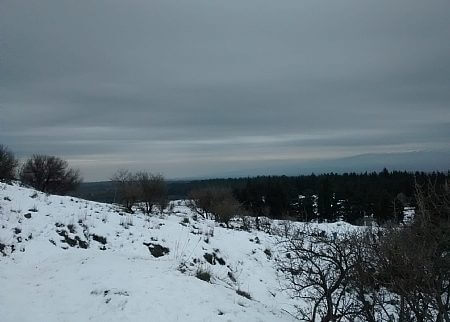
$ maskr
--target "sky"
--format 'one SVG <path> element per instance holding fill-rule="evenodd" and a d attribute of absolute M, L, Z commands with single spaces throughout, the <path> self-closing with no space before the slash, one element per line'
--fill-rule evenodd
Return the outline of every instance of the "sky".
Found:
<path fill-rule="evenodd" d="M 229 174 L 265 174 L 301 171 L 303 165 L 322 164 L 320 171 L 328 171 L 333 162 L 367 154 L 382 157 L 394 153 L 410 158 L 413 151 L 428 155 L 415 165 L 423 168 L 438 155 L 442 164 L 450 164 L 450 0 L 341 0 L 72 0 L 0 0 L 0 144 L 6 145 L 22 159 L 36 153 L 56 155 L 69 160 L 71 165 L 80 169 L 85 181 L 107 180 L 119 168 L 159 172 L 170 178 L 208 177 Z M 364 166 L 366 158 L 357 158 L 356 166 Z"/>

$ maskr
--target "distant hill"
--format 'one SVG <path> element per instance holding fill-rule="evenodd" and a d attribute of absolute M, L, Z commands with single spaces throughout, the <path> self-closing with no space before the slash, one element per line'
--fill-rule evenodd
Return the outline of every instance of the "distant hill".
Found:
<path fill-rule="evenodd" d="M 415 151 L 413 152 L 391 153 L 374 153 L 362 154 L 348 157 L 324 160 L 292 161 L 293 160 L 281 161 L 268 161 L 265 166 L 254 168 L 249 168 L 233 169 L 225 172 L 208 174 L 203 177 L 210 178 L 218 178 L 241 177 L 265 175 L 284 175 L 291 176 L 304 175 L 313 173 L 317 174 L 330 173 L 330 172 L 339 173 L 351 172 L 362 173 L 366 171 L 370 172 L 374 171 L 378 172 L 386 168 L 390 170 L 407 171 L 422 171 L 426 172 L 439 171 L 448 171 L 450 168 L 450 152 L 422 151 Z"/>
<path fill-rule="evenodd" d="M 84 199 L 96 201 L 100 202 L 113 203 L 115 198 L 115 188 L 111 181 L 105 181 L 103 182 L 92 182 L 82 183 L 76 191 L 69 194 L 73 196 Z"/>

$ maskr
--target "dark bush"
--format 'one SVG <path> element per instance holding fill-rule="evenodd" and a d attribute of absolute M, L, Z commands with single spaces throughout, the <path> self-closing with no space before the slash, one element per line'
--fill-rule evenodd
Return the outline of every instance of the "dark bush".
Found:
<path fill-rule="evenodd" d="M 98 242 L 104 245 L 108 244 L 107 243 L 107 238 L 96 234 L 92 234 L 92 238 L 93 240 Z"/>
<path fill-rule="evenodd" d="M 124 169 L 120 169 L 112 176 L 111 180 L 114 184 L 118 199 L 127 210 L 128 212 L 132 213 L 134 204 L 136 203 L 139 197 L 140 191 L 139 186 L 136 175 L 128 170 Z M 114 197 L 114 202 L 116 202 L 116 197 Z"/>
<path fill-rule="evenodd" d="M 210 282 L 212 277 L 211 273 L 209 271 L 199 268 L 198 270 L 197 268 L 196 274 L 195 276 L 199 279 L 208 282 Z"/>
<path fill-rule="evenodd" d="M 190 192 L 189 198 L 191 198 L 191 208 L 193 209 L 203 216 L 208 218 L 208 215 L 212 215 L 216 221 L 228 225 L 230 220 L 239 213 L 242 208 L 240 204 L 233 195 L 230 189 L 219 187 L 205 187 L 207 188 L 195 189 Z"/>
<path fill-rule="evenodd" d="M 433 183 L 429 183 L 422 186 L 417 185 L 415 214 L 411 223 L 374 229 L 357 229 L 330 234 L 307 225 L 280 232 L 281 257 L 277 259 L 279 270 L 286 279 L 285 287 L 292 297 L 312 303 L 310 307 L 299 307 L 299 317 L 309 321 L 356 321 L 429 321 L 450 322 L 450 190 L 447 185 L 439 186 Z"/>
<path fill-rule="evenodd" d="M 153 206 L 156 206 L 161 213 L 168 205 L 168 201 L 167 186 L 166 182 L 164 178 L 161 174 L 153 174 L 146 172 L 140 172 L 136 174 L 136 178 L 139 188 L 139 200 L 146 206 L 142 208 L 146 214 L 150 214 L 153 210 Z"/>
<path fill-rule="evenodd" d="M 68 162 L 55 156 L 41 155 L 34 155 L 26 161 L 20 172 L 20 179 L 23 183 L 43 192 L 62 195 L 68 192 L 76 189 L 81 182 L 79 171 L 69 168 Z"/>
<path fill-rule="evenodd" d="M 133 173 L 125 169 L 120 169 L 115 173 L 111 179 L 115 185 L 118 197 L 128 212 L 133 213 L 133 207 L 137 202 L 141 202 L 141 207 L 144 213 L 151 214 L 154 206 L 162 213 L 165 208 L 167 208 L 169 201 L 167 191 L 167 184 L 164 178 L 161 174 L 154 174 L 147 172 L 143 172 Z"/>
<path fill-rule="evenodd" d="M 15 179 L 18 162 L 13 153 L 6 147 L 0 144 L 0 181 L 10 181 L 14 179 Z"/>
<path fill-rule="evenodd" d="M 396 227 L 384 230 L 376 249 L 377 279 L 382 285 L 392 292 L 398 295 L 401 304 L 396 308 L 400 319 L 410 319 L 418 321 L 450 321 L 450 191 L 447 186 L 438 187 L 431 182 L 422 186 L 417 185 L 416 199 L 417 205 L 413 222 L 400 228 Z"/>
<path fill-rule="evenodd" d="M 251 295 L 247 292 L 243 291 L 239 289 L 236 292 L 237 294 L 246 298 L 250 300 L 252 299 Z"/>

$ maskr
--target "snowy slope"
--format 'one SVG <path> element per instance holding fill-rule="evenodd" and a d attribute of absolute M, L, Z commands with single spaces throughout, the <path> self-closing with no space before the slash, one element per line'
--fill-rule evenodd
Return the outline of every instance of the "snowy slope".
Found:
<path fill-rule="evenodd" d="M 262 232 L 248 232 L 224 228 L 211 221 L 195 217 L 182 201 L 176 202 L 170 214 L 146 216 L 142 214 L 126 215 L 116 206 L 92 202 L 74 198 L 48 195 L 14 185 L 0 184 L 0 314 L 2 322 L 17 321 L 195 321 L 290 321 L 294 319 L 285 311 L 293 311 L 288 295 L 279 290 L 273 256 L 267 254 L 274 244 L 274 237 Z M 198 269 L 208 271 L 212 274 L 211 283 L 195 278 Z M 169 252 L 160 257 L 151 255 L 150 248 L 158 250 L 159 246 L 168 248 Z M 239 289 L 250 294 L 251 300 L 235 292 Z"/>

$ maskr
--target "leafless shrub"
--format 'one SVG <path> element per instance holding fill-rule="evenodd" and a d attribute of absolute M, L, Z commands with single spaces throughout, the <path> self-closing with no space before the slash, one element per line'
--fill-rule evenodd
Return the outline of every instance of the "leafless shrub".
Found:
<path fill-rule="evenodd" d="M 205 218 L 209 215 L 212 215 L 216 221 L 226 224 L 228 228 L 230 220 L 235 216 L 238 215 L 241 208 L 241 204 L 236 199 L 233 195 L 230 189 L 219 187 L 208 187 L 191 191 L 190 197 L 192 201 L 191 207 Z"/>
<path fill-rule="evenodd" d="M 212 278 L 213 277 L 210 269 L 199 266 L 196 271 L 195 274 L 195 276 L 199 279 L 204 281 L 210 283 Z"/>
<path fill-rule="evenodd" d="M 133 226 L 133 219 L 132 215 L 127 215 L 122 217 L 121 217 L 120 221 L 120 225 L 127 229 L 131 226 Z"/>
<path fill-rule="evenodd" d="M 416 196 L 417 204 L 415 217 L 411 224 L 377 229 L 354 230 L 350 232 L 329 234 L 307 225 L 297 228 L 287 227 L 280 234 L 281 257 L 278 259 L 279 269 L 286 281 L 285 288 L 290 291 L 293 297 L 304 300 L 299 307 L 299 317 L 306 321 L 350 321 L 357 320 L 372 321 L 427 321 L 450 322 L 450 208 L 449 189 L 437 187 L 430 183 L 424 186 L 418 186 Z"/>
<path fill-rule="evenodd" d="M 146 172 L 138 172 L 136 176 L 140 191 L 139 195 L 139 199 L 144 205 L 143 209 L 146 214 L 150 214 L 152 212 L 153 206 L 156 206 L 161 213 L 168 205 L 167 185 L 164 177 L 160 174 L 153 174 Z"/>
<path fill-rule="evenodd" d="M 413 222 L 409 225 L 385 229 L 379 241 L 377 252 L 378 279 L 382 285 L 391 291 L 399 295 L 400 301 L 396 308 L 400 320 L 426 321 L 443 321 L 450 322 L 450 203 L 448 187 L 436 187 L 432 182 L 425 185 L 416 187 L 416 197 L 417 203 L 416 212 Z"/>
<path fill-rule="evenodd" d="M 287 282 L 283 285 L 290 293 L 293 298 L 301 299 L 306 305 L 297 306 L 299 318 L 304 321 L 340 321 L 345 318 L 350 319 L 357 315 L 358 308 L 350 296 L 351 278 L 351 273 L 355 265 L 353 260 L 355 251 L 352 247 L 353 243 L 353 238 L 351 234 L 344 234 L 336 236 L 329 236 L 325 232 L 307 225 L 294 228 L 287 234 L 288 238 L 283 238 L 280 242 L 282 257 L 278 259 L 278 268 Z"/>
<path fill-rule="evenodd" d="M 140 192 L 139 187 L 136 176 L 128 170 L 124 169 L 120 169 L 112 176 L 111 181 L 115 184 L 116 190 L 116 196 L 127 210 L 128 212 L 132 212 L 133 207 L 137 201 L 139 197 Z"/>
<path fill-rule="evenodd" d="M 240 203 L 235 199 L 230 189 L 216 189 L 214 192 L 213 205 L 211 210 L 214 216 L 216 221 L 223 223 L 228 227 L 231 219 L 238 214 L 241 207 Z"/>
<path fill-rule="evenodd" d="M 209 187 L 199 188 L 191 190 L 188 197 L 189 200 L 188 205 L 193 211 L 207 219 L 208 215 L 212 213 L 211 212 L 213 204 L 213 188 Z"/>
<path fill-rule="evenodd" d="M 169 204 L 167 192 L 167 185 L 163 176 L 159 174 L 155 175 L 147 172 L 139 172 L 135 174 L 125 169 L 120 169 L 115 173 L 111 179 L 116 185 L 117 196 L 123 205 L 129 212 L 133 212 L 133 207 L 138 201 L 141 202 L 142 209 L 146 214 L 150 214 L 155 206 L 158 208 L 161 213 Z"/>
<path fill-rule="evenodd" d="M 79 171 L 69 168 L 68 162 L 58 157 L 45 155 L 34 155 L 26 161 L 21 170 L 20 175 L 20 180 L 25 184 L 29 185 L 38 190 L 43 192 L 55 194 L 64 194 L 77 188 L 77 187 L 81 182 Z"/>
<path fill-rule="evenodd" d="M 243 215 L 241 219 L 242 221 L 242 223 L 241 228 L 246 231 L 251 231 L 252 225 L 252 221 L 250 217 L 246 215 Z"/>
<path fill-rule="evenodd" d="M 357 314 L 356 315 L 362 320 L 372 322 L 393 321 L 393 313 L 397 304 L 399 303 L 399 296 L 385 288 L 379 279 L 379 272 L 378 261 L 379 255 L 380 231 L 367 228 L 358 233 L 354 233 L 351 246 L 354 250 L 352 258 L 354 265 L 350 273 L 351 287 L 351 291 L 348 295 L 350 299 L 354 302 Z"/>

